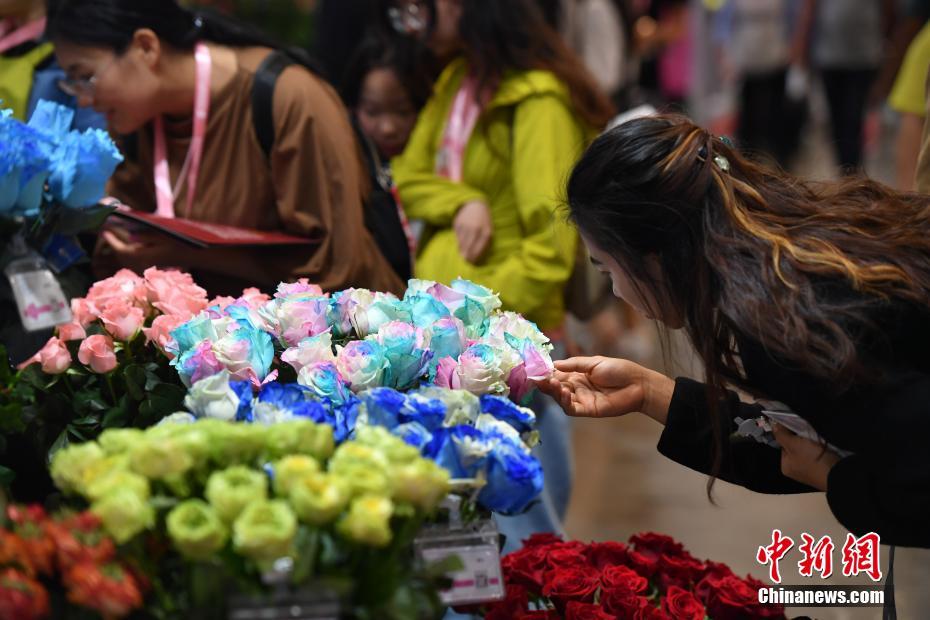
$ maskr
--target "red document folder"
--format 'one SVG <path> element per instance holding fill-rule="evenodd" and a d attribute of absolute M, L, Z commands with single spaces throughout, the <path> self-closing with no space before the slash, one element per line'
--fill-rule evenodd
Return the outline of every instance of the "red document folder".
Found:
<path fill-rule="evenodd" d="M 137 211 L 120 204 L 110 217 L 120 217 L 171 236 L 199 248 L 222 247 L 301 245 L 317 245 L 319 241 L 311 238 L 292 235 L 279 232 L 250 229 L 178 218 L 166 218 L 147 212 Z"/>

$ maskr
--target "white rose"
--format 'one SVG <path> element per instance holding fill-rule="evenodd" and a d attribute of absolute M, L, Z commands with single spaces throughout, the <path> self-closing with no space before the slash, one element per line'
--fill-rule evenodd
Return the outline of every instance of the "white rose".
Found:
<path fill-rule="evenodd" d="M 229 385 L 230 375 L 228 371 L 224 370 L 219 373 L 196 382 L 190 389 L 184 401 L 186 408 L 196 416 L 231 421 L 235 420 L 240 402 L 239 397 Z"/>

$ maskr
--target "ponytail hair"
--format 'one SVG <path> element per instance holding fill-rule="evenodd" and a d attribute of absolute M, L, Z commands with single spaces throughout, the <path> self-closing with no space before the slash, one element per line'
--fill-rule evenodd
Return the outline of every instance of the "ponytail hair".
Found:
<path fill-rule="evenodd" d="M 256 27 L 212 10 L 191 11 L 183 7 L 175 0 L 48 0 L 46 37 L 52 40 L 63 40 L 74 44 L 108 48 L 119 54 L 128 48 L 136 31 L 144 28 L 151 29 L 161 41 L 173 48 L 184 51 L 191 51 L 199 40 L 235 48 L 244 47 L 265 47 L 284 51 L 295 61 L 311 69 L 315 69 L 314 64 L 306 52 L 298 48 L 285 47 Z"/>

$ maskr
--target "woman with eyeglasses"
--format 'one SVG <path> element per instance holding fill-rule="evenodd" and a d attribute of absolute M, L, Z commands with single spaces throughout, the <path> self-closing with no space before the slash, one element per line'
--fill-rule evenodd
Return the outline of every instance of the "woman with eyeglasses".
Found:
<path fill-rule="evenodd" d="M 280 281 L 306 277 L 330 291 L 355 286 L 388 291 L 402 291 L 403 284 L 387 262 L 363 222 L 363 202 L 369 187 L 347 113 L 335 91 L 301 64 L 286 66 L 274 83 L 270 119 L 273 141 L 266 152 L 259 140 L 253 110 L 255 76 L 276 45 L 246 25 L 212 14 L 193 14 L 173 0 L 51 0 L 48 32 L 67 77 L 62 86 L 106 117 L 111 131 L 123 136 L 127 160 L 111 180 L 110 193 L 132 208 L 213 223 L 307 236 L 308 245 L 261 249 L 191 249 L 163 235 L 112 228 L 104 230 L 97 258 L 110 257 L 114 267 L 129 267 L 138 271 L 152 265 L 190 269 L 211 293 L 233 294 L 247 285 L 270 289 Z"/>
<path fill-rule="evenodd" d="M 569 170 L 591 137 L 608 122 L 614 110 L 583 65 L 545 21 L 536 0 L 423 0 L 386 2 L 384 16 L 395 31 L 419 39 L 445 66 L 402 154 L 391 162 L 400 196 L 409 216 L 426 222 L 414 271 L 418 277 L 445 283 L 460 276 L 499 291 L 505 309 L 520 312 L 533 321 L 558 344 L 565 316 L 564 290 L 575 263 L 577 237 L 557 212 Z M 541 399 L 535 404 L 543 437 L 542 461 L 548 478 L 542 504 L 520 520 L 504 526 L 512 547 L 533 531 L 558 531 L 566 509 L 571 485 L 569 435 L 564 416 Z"/>

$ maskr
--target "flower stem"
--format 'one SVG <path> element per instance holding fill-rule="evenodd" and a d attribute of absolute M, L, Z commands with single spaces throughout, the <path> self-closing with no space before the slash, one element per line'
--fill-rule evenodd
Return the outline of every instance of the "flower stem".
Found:
<path fill-rule="evenodd" d="M 112 373 L 108 373 L 104 375 L 110 397 L 114 406 L 117 404 L 117 399 L 112 380 Z"/>

